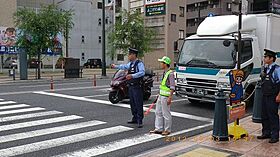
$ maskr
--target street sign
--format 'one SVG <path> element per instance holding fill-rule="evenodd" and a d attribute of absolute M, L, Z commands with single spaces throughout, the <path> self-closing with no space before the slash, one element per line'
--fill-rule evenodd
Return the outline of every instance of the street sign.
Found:
<path fill-rule="evenodd" d="M 163 15 L 167 14 L 166 13 L 166 4 L 164 3 L 160 4 L 148 5 L 146 5 L 145 10 L 145 15 L 148 16 Z"/>

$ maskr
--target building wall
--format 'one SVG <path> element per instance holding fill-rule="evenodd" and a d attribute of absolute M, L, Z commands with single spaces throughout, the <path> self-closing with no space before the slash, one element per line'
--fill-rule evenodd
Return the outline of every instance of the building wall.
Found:
<path fill-rule="evenodd" d="M 14 24 L 13 15 L 16 11 L 17 7 L 17 0 L 0 0 L 0 26 L 3 27 L 14 27 Z"/>
<path fill-rule="evenodd" d="M 73 21 L 74 25 L 73 29 L 70 31 L 69 46 L 68 53 L 69 51 L 69 57 L 80 58 L 82 66 L 88 59 L 93 58 L 98 58 L 102 59 L 102 26 L 101 22 L 102 14 L 102 9 L 98 9 L 97 4 L 102 0 L 96 1 L 68 0 L 58 5 L 64 9 L 73 9 L 74 11 Z M 108 20 L 107 29 L 109 26 L 109 24 L 112 24 L 112 13 L 106 10 L 106 17 Z M 107 57 L 107 64 L 111 64 L 111 59 Z M 82 42 L 82 38 L 84 39 Z"/>

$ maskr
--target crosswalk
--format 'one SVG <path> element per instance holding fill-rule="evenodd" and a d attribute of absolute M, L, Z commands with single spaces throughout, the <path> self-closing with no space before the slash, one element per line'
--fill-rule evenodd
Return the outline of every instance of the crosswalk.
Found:
<path fill-rule="evenodd" d="M 162 138 L 164 138 L 160 135 L 144 134 L 111 141 L 94 143 L 77 149 L 63 149 L 55 153 L 50 154 L 46 153 L 53 149 L 60 149 L 60 147 L 67 147 L 72 144 L 78 145 L 78 143 L 102 138 L 108 136 L 120 135 L 122 134 L 125 136 L 129 132 L 134 130 L 134 128 L 118 125 L 113 126 L 104 121 L 98 120 L 87 119 L 79 115 L 68 115 L 60 111 L 52 110 L 27 104 L 23 104 L 8 100 L 0 99 L 0 157 L 22 156 L 35 157 L 39 156 L 74 157 L 82 157 L 97 156 L 133 146 Z M 185 133 L 193 130 L 184 130 L 186 131 L 176 133 Z M 198 127 L 193 129 L 210 126 L 208 125 Z"/>

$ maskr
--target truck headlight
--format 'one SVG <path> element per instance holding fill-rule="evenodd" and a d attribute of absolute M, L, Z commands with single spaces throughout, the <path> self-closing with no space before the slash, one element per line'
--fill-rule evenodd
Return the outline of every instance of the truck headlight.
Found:
<path fill-rule="evenodd" d="M 231 87 L 230 83 L 226 82 L 218 82 L 217 87 L 222 88 L 231 88 Z"/>
<path fill-rule="evenodd" d="M 187 83 L 186 79 L 182 78 L 177 78 L 177 83 Z"/>

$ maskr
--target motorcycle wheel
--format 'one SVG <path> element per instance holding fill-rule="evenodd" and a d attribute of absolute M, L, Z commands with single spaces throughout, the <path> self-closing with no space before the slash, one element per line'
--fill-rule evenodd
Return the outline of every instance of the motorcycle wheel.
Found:
<path fill-rule="evenodd" d="M 117 91 L 113 91 L 109 93 L 109 101 L 114 104 L 115 104 L 122 100 L 120 93 Z"/>

